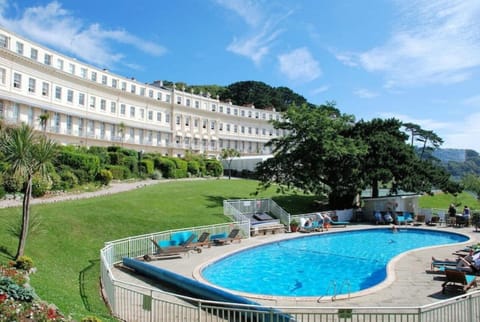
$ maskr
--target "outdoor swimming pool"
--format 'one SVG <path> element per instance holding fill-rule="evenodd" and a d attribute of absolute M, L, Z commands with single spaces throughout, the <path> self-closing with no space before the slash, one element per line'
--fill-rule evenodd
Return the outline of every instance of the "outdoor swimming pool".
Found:
<path fill-rule="evenodd" d="M 279 296 L 330 296 L 351 293 L 367 289 L 384 281 L 387 275 L 386 266 L 395 256 L 410 250 L 430 246 L 458 243 L 467 241 L 468 237 L 459 234 L 420 229 L 401 229 L 395 234 L 389 229 L 368 229 L 364 230 L 337 232 L 326 234 L 307 235 L 304 237 L 289 239 L 248 249 L 223 258 L 203 268 L 201 272 L 203 278 L 214 285 L 236 291 L 260 295 Z"/>

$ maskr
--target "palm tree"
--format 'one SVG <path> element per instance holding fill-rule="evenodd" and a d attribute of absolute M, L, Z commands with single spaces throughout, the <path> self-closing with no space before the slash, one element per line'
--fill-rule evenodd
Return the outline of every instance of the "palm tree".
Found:
<path fill-rule="evenodd" d="M 121 137 L 121 146 L 123 147 L 124 140 L 125 136 L 125 132 L 126 126 L 124 122 L 120 122 L 119 124 L 118 131 L 120 133 Z"/>
<path fill-rule="evenodd" d="M 39 117 L 39 119 L 40 125 L 45 135 L 46 132 L 48 121 L 50 117 L 50 116 L 47 112 L 43 112 Z"/>
<path fill-rule="evenodd" d="M 25 124 L 18 127 L 9 127 L 4 129 L 1 134 L 0 151 L 4 154 L 6 162 L 10 165 L 10 169 L 14 174 L 22 179 L 24 183 L 24 193 L 22 205 L 22 216 L 21 231 L 19 239 L 18 248 L 14 259 L 17 259 L 24 254 L 29 225 L 30 213 L 30 204 L 32 193 L 32 177 L 36 174 L 46 175 L 46 166 L 53 158 L 56 151 L 56 146 L 55 142 L 44 135 L 37 135 L 32 128 Z"/>

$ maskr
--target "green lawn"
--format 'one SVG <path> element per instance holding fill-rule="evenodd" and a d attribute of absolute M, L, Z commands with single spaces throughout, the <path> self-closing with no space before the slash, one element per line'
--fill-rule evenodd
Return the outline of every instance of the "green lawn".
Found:
<path fill-rule="evenodd" d="M 456 205 L 457 210 L 463 210 L 464 205 L 468 205 L 472 211 L 480 211 L 480 202 L 474 196 L 467 192 L 463 192 L 457 196 L 454 196 L 450 194 L 438 193 L 432 196 L 426 195 L 421 197 L 419 201 L 419 206 L 422 208 L 438 208 L 447 210 L 450 204 L 453 203 Z"/>
<path fill-rule="evenodd" d="M 102 197 L 32 206 L 32 214 L 41 220 L 40 229 L 29 236 L 25 255 L 32 257 L 38 272 L 31 276 L 31 284 L 42 299 L 55 304 L 65 313 L 78 320 L 88 315 L 95 315 L 106 321 L 111 320 L 105 307 L 99 296 L 99 252 L 105 242 L 131 236 L 178 228 L 226 222 L 227 218 L 223 216 L 223 199 L 253 198 L 257 187 L 257 181 L 241 180 L 213 180 L 181 181 L 154 185 L 123 193 Z M 4 228 L 0 230 L 0 262 L 6 262 L 11 259 L 16 250 L 17 240 L 8 233 L 7 228 L 13 220 L 20 218 L 21 208 L 0 209 L 0 222 Z M 288 211 L 292 213 L 308 212 L 312 211 L 314 197 L 299 195 L 279 195 L 272 189 L 261 193 L 257 197 L 272 197 Z"/>

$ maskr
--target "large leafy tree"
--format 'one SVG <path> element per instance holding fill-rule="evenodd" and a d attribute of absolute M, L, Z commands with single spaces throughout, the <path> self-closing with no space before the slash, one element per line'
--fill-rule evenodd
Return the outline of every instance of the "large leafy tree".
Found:
<path fill-rule="evenodd" d="M 0 149 L 10 166 L 9 171 L 22 180 L 24 187 L 24 193 L 22 205 L 22 218 L 21 229 L 17 252 L 15 258 L 17 259 L 24 254 L 25 247 L 28 233 L 30 214 L 30 203 L 32 195 L 32 180 L 35 174 L 46 175 L 46 168 L 53 158 L 56 150 L 56 144 L 44 135 L 36 133 L 32 128 L 24 124 L 20 126 L 4 128 L 1 134 Z"/>
<path fill-rule="evenodd" d="M 281 189 L 300 188 L 304 191 L 314 193 L 320 196 L 327 195 L 331 206 L 338 207 L 351 206 L 360 186 L 362 186 L 361 177 L 359 171 L 359 162 L 366 151 L 366 147 L 347 135 L 354 123 L 354 116 L 342 114 L 332 105 L 326 105 L 315 108 L 304 105 L 298 107 L 293 106 L 284 113 L 282 120 L 272 122 L 275 128 L 285 131 L 286 135 L 271 140 L 268 144 L 273 147 L 274 157 L 262 162 L 257 168 L 257 173 L 261 181 L 261 185 L 264 189 L 272 184 L 278 184 Z"/>

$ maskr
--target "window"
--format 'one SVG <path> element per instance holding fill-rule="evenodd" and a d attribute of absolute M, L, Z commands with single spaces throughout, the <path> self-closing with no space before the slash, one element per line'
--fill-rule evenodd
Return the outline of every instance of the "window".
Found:
<path fill-rule="evenodd" d="M 215 130 L 215 121 L 211 121 L 210 126 L 211 130 Z"/>
<path fill-rule="evenodd" d="M 42 85 L 42 95 L 45 96 L 49 96 L 49 83 L 45 82 L 43 82 Z"/>
<path fill-rule="evenodd" d="M 102 83 L 103 85 L 107 85 L 107 76 L 106 75 L 102 75 Z"/>
<path fill-rule="evenodd" d="M 248 117 L 251 118 L 252 116 L 252 112 L 250 111 L 248 111 Z"/>
<path fill-rule="evenodd" d="M 96 102 L 96 97 L 92 96 L 90 98 L 90 105 L 89 105 L 91 108 L 95 108 Z"/>
<path fill-rule="evenodd" d="M 16 44 L 16 50 L 18 54 L 23 55 L 24 50 L 24 46 L 23 43 L 17 41 Z"/>
<path fill-rule="evenodd" d="M 52 56 L 48 54 L 44 54 L 44 63 L 45 65 L 49 65 L 49 66 L 51 65 L 52 57 Z"/>
<path fill-rule="evenodd" d="M 118 84 L 118 80 L 116 79 L 112 79 L 112 86 L 113 88 L 117 88 Z"/>
<path fill-rule="evenodd" d="M 21 88 L 22 76 L 22 75 L 18 73 L 14 73 L 14 79 L 13 84 L 14 88 L 19 88 L 19 89 Z"/>
<path fill-rule="evenodd" d="M 165 121 L 166 123 L 170 123 L 170 114 L 168 113 L 166 113 L 165 117 Z"/>
<path fill-rule="evenodd" d="M 92 81 L 96 82 L 97 80 L 97 73 L 93 71 L 91 73 L 91 81 Z"/>
<path fill-rule="evenodd" d="M 216 104 L 212 104 L 211 109 L 214 113 L 216 110 Z"/>
<path fill-rule="evenodd" d="M 241 110 L 240 116 L 241 115 L 243 118 L 245 115 L 245 110 Z"/>
<path fill-rule="evenodd" d="M 58 86 L 56 86 L 55 89 L 55 98 L 60 100 L 61 98 L 62 92 L 62 88 Z"/>
<path fill-rule="evenodd" d="M 153 98 L 153 90 L 149 90 L 149 97 L 152 98 Z"/>
<path fill-rule="evenodd" d="M 121 104 L 121 108 L 120 113 L 121 115 L 125 115 L 126 113 L 126 106 L 125 104 Z"/>
<path fill-rule="evenodd" d="M 130 106 L 130 117 L 133 118 L 135 117 L 135 108 L 134 106 Z"/>
<path fill-rule="evenodd" d="M 161 116 L 161 112 L 157 112 L 157 121 L 160 122 L 161 122 L 162 118 Z"/>
<path fill-rule="evenodd" d="M 238 109 L 234 109 L 234 115 L 237 116 L 238 116 Z"/>
<path fill-rule="evenodd" d="M 205 129 L 207 128 L 208 120 L 203 120 L 202 124 L 202 128 Z"/>
<path fill-rule="evenodd" d="M 176 116 L 176 125 L 180 125 L 181 121 L 181 117 L 179 116 L 180 115 Z"/>
<path fill-rule="evenodd" d="M 230 128 L 230 124 L 226 124 L 226 131 L 229 132 L 230 132 L 231 126 Z"/>
<path fill-rule="evenodd" d="M 112 113 L 116 113 L 116 102 L 113 102 L 112 100 L 111 105 L 110 112 Z"/>
<path fill-rule="evenodd" d="M 222 113 L 223 113 L 223 106 L 219 106 L 219 112 Z"/>
<path fill-rule="evenodd" d="M 35 93 L 36 87 L 36 80 L 33 78 L 29 78 L 29 82 L 28 91 L 32 93 Z"/>
<path fill-rule="evenodd" d="M 238 133 L 238 125 L 234 125 L 234 133 Z"/>
<path fill-rule="evenodd" d="M 186 99 L 186 106 L 190 107 L 191 103 L 191 100 L 190 99 Z"/>
<path fill-rule="evenodd" d="M 68 133 L 71 133 L 71 131 L 73 127 L 72 117 L 71 115 L 67 115 L 66 118 L 66 124 Z"/>
<path fill-rule="evenodd" d="M 223 123 L 219 123 L 219 131 L 223 131 Z"/>
<path fill-rule="evenodd" d="M 71 89 L 67 90 L 67 100 L 68 102 L 73 103 L 73 90 L 69 90 Z"/>
<path fill-rule="evenodd" d="M 181 104 L 182 102 L 182 97 L 178 96 L 177 99 L 177 104 Z"/>
<path fill-rule="evenodd" d="M 122 91 L 126 91 L 126 82 L 122 82 L 121 85 L 121 89 Z"/>
<path fill-rule="evenodd" d="M 101 103 L 100 109 L 103 111 L 106 111 L 106 101 L 105 99 L 101 99 L 100 103 Z"/>
<path fill-rule="evenodd" d="M 200 102 L 199 101 L 195 101 L 195 108 L 197 108 L 197 110 L 200 106 Z"/>
<path fill-rule="evenodd" d="M 145 89 L 146 88 L 142 87 L 140 89 L 140 96 L 145 96 Z"/>
<path fill-rule="evenodd" d="M 5 35 L 0 35 L 0 47 L 4 48 L 8 48 L 8 40 L 9 38 Z"/>
<path fill-rule="evenodd" d="M 61 70 L 63 70 L 64 65 L 64 61 L 61 59 L 57 59 L 57 68 Z"/>
<path fill-rule="evenodd" d="M 227 107 L 226 112 L 227 114 L 231 114 L 231 108 L 229 107 Z"/>
<path fill-rule="evenodd" d="M 148 114 L 148 120 L 152 121 L 153 119 L 153 111 L 149 111 Z"/>
<path fill-rule="evenodd" d="M 162 98 L 162 93 L 161 92 L 157 92 L 157 100 L 161 100 Z"/>
<path fill-rule="evenodd" d="M 38 58 L 38 50 L 34 48 L 31 48 L 30 54 L 30 58 L 34 60 L 37 60 Z"/>
<path fill-rule="evenodd" d="M 170 103 L 171 99 L 171 95 L 167 94 L 166 95 L 165 101 L 168 103 Z"/>
<path fill-rule="evenodd" d="M 243 126 L 241 126 L 241 133 L 244 134 L 245 132 L 245 127 Z"/>
<path fill-rule="evenodd" d="M 3 86 L 5 84 L 6 78 L 6 70 L 4 68 L 0 68 L 0 82 Z"/>
<path fill-rule="evenodd" d="M 87 69 L 85 68 L 81 68 L 80 71 L 80 76 L 85 79 L 87 78 Z"/>
<path fill-rule="evenodd" d="M 84 106 L 85 104 L 85 94 L 83 93 L 79 93 L 78 102 L 79 105 Z"/>
<path fill-rule="evenodd" d="M 136 85 L 132 84 L 131 83 L 131 88 L 130 92 L 134 94 L 136 93 Z"/>
<path fill-rule="evenodd" d="M 75 65 L 71 63 L 69 63 L 69 73 L 73 75 L 75 74 Z"/>
<path fill-rule="evenodd" d="M 144 109 L 140 109 L 140 118 L 143 120 L 145 117 L 145 110 Z"/>
<path fill-rule="evenodd" d="M 188 127 L 190 123 L 190 117 L 185 117 L 185 126 Z M 195 119 L 195 124 L 197 124 L 197 122 Z"/>

